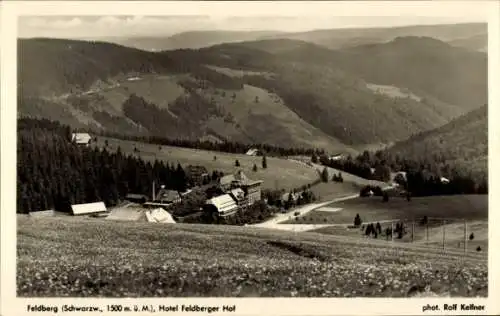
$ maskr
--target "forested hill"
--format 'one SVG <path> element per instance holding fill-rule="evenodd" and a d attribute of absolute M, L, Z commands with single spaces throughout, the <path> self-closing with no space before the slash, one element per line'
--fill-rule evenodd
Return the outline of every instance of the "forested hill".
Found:
<path fill-rule="evenodd" d="M 160 182 L 170 189 L 174 189 L 183 192 L 188 185 L 189 180 L 181 166 L 158 161 L 153 164 L 146 162 L 139 158 L 122 154 L 121 151 L 111 153 L 104 150 L 85 148 L 76 145 L 71 142 L 71 131 L 70 127 L 46 120 L 25 120 L 18 120 L 18 136 L 17 163 L 19 167 L 17 174 L 17 213 L 24 213 L 52 209 L 67 212 L 71 204 L 87 203 L 102 201 L 108 206 L 112 206 L 124 199 L 126 194 L 131 193 L 150 194 L 153 180 Z"/>
<path fill-rule="evenodd" d="M 406 157 L 418 159 L 424 159 L 427 157 L 433 157 L 448 164 L 456 166 L 464 170 L 469 170 L 476 173 L 487 175 L 488 171 L 488 106 L 485 105 L 464 115 L 437 129 L 421 133 L 405 141 L 397 143 L 389 150 L 391 153 Z"/>
<path fill-rule="evenodd" d="M 225 44 L 197 50 L 182 50 L 156 53 L 137 50 L 107 43 L 43 39 L 19 40 L 19 58 L 20 116 L 43 117 L 77 126 L 114 132 L 174 138 L 229 140 L 244 143 L 266 143 L 286 147 L 313 147 L 336 151 L 348 150 L 351 145 L 392 142 L 405 139 L 414 134 L 441 126 L 486 100 L 486 60 L 475 53 L 441 43 L 428 45 L 429 39 L 411 38 L 371 47 L 362 47 L 351 50 L 334 51 L 309 43 L 288 40 L 286 47 L 283 40 Z M 462 76 L 469 71 L 469 78 Z"/>

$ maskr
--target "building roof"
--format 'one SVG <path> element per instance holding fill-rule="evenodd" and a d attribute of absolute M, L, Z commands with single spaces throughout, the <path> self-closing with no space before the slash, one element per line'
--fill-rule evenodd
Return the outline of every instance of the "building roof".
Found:
<path fill-rule="evenodd" d="M 90 142 L 92 138 L 89 133 L 72 133 L 72 141 L 76 142 L 78 144 L 86 144 Z"/>
<path fill-rule="evenodd" d="M 246 155 L 251 155 L 253 156 L 258 154 L 259 150 L 254 148 L 249 149 L 246 153 Z"/>
<path fill-rule="evenodd" d="M 144 210 L 146 209 L 142 208 L 139 204 L 132 203 L 127 204 L 120 207 L 116 207 L 112 209 L 109 215 L 106 219 L 113 220 L 137 221 L 139 221 L 144 215 Z"/>
<path fill-rule="evenodd" d="M 207 204 L 211 204 L 215 206 L 220 214 L 224 214 L 224 215 L 232 213 L 236 211 L 238 207 L 235 200 L 228 194 L 224 194 L 213 198 L 207 201 Z"/>
<path fill-rule="evenodd" d="M 55 215 L 55 211 L 53 210 L 43 210 L 45 211 L 41 211 L 29 212 L 29 216 L 34 216 L 32 217 L 41 216 L 53 216 Z"/>
<path fill-rule="evenodd" d="M 221 178 L 220 179 L 219 181 L 221 185 L 228 185 L 234 182 L 237 182 L 245 186 L 261 183 L 264 181 L 257 180 L 253 180 L 249 179 L 241 170 L 235 174 L 227 175 Z"/>
<path fill-rule="evenodd" d="M 165 210 L 161 208 L 155 208 L 157 209 L 147 210 L 145 213 L 146 219 L 148 222 L 161 223 L 175 223 L 175 221 L 173 218 L 170 213 L 169 213 Z"/>
<path fill-rule="evenodd" d="M 75 215 L 83 215 L 96 213 L 105 212 L 107 211 L 106 207 L 104 203 L 105 202 L 94 202 L 96 203 L 76 204 L 71 206 L 72 214 Z"/>
<path fill-rule="evenodd" d="M 130 193 L 132 194 L 127 194 L 126 197 L 128 199 L 142 199 L 146 198 L 147 200 L 147 196 L 142 194 L 134 194 Z"/>
<path fill-rule="evenodd" d="M 155 197 L 156 200 L 166 201 L 171 202 L 173 202 L 181 198 L 181 196 L 179 192 L 173 190 L 161 189 L 160 190 Z"/>
<path fill-rule="evenodd" d="M 240 200 L 244 199 L 245 195 L 243 190 L 239 188 L 229 191 L 233 198 L 234 198 L 239 201 Z"/>

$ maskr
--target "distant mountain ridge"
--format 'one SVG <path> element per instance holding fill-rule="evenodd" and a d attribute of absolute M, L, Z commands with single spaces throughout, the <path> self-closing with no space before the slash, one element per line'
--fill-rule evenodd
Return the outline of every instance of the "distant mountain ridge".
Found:
<path fill-rule="evenodd" d="M 249 41 L 286 34 L 285 32 L 275 31 L 219 31 L 214 30 L 210 31 L 190 31 L 178 33 L 171 36 L 163 37 L 159 36 L 143 37 L 125 37 L 103 38 L 104 41 L 111 42 L 125 46 L 148 51 L 159 51 L 183 49 L 196 49 L 226 43 Z"/>
<path fill-rule="evenodd" d="M 368 27 L 352 28 L 324 29 L 301 32 L 266 31 L 217 31 L 213 30 L 203 31 L 190 31 L 178 33 L 170 36 L 140 37 L 125 37 L 103 38 L 101 40 L 139 49 L 150 51 L 203 48 L 224 43 L 230 43 L 271 39 L 287 39 L 303 41 L 323 46 L 332 49 L 340 49 L 367 44 L 385 43 L 393 40 L 397 37 L 416 36 L 431 37 L 454 45 L 479 51 L 483 51 L 487 44 L 487 23 L 464 23 L 458 24 L 418 25 L 395 27 L 386 27 L 372 28 Z"/>

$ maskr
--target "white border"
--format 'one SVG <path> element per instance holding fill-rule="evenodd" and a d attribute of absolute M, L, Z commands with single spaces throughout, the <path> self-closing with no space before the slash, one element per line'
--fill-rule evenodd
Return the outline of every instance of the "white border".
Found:
<path fill-rule="evenodd" d="M 130 302 L 145 304 L 163 304 L 237 305 L 237 313 L 224 313 L 228 315 L 322 315 L 342 314 L 371 315 L 376 314 L 393 315 L 422 313 L 422 306 L 426 304 L 467 303 L 486 304 L 487 310 L 480 314 L 500 314 L 500 306 L 494 298 L 499 295 L 500 279 L 498 253 L 489 250 L 489 297 L 485 299 L 400 299 L 388 298 L 380 299 L 364 298 L 342 299 L 282 299 L 278 298 L 260 299 L 251 298 L 243 299 L 222 298 L 158 299 L 24 299 L 16 297 L 16 273 L 15 269 L 16 247 L 16 216 L 14 211 L 16 206 L 16 100 L 16 38 L 17 16 L 22 15 L 155 15 L 165 11 L 169 15 L 246 15 L 274 15 L 317 16 L 334 12 L 340 16 L 413 15 L 415 8 L 426 8 L 431 16 L 467 16 L 472 10 L 485 13 L 489 18 L 489 130 L 490 210 L 494 210 L 497 198 L 493 193 L 497 187 L 493 181 L 499 167 L 494 157 L 499 147 L 498 138 L 500 125 L 493 120 L 499 116 L 498 100 L 499 74 L 499 1 L 440 1 L 336 2 L 149 2 L 127 1 L 123 2 L 59 1 L 48 2 L 36 1 L 29 2 L 3 1 L 1 9 L 1 113 L 1 263 L 1 315 L 28 315 L 26 308 L 27 303 L 34 304 L 38 302 L 61 305 L 65 302 L 72 304 L 95 303 L 100 305 Z M 499 221 L 499 212 L 489 212 L 489 246 L 491 250 L 498 249 L 500 231 L 490 224 Z M 442 312 L 426 312 L 426 314 L 446 314 Z"/>

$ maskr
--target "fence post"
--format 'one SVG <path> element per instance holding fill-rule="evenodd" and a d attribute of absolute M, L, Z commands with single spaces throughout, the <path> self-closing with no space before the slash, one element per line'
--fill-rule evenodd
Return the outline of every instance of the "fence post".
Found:
<path fill-rule="evenodd" d="M 394 227 L 393 223 L 394 224 L 392 220 L 391 223 L 391 242 L 394 242 Z"/>
<path fill-rule="evenodd" d="M 443 250 L 445 250 L 445 221 L 444 219 L 442 223 L 443 229 Z"/>
<path fill-rule="evenodd" d="M 414 242 L 414 220 L 412 220 L 412 236 L 411 234 L 412 238 L 412 242 Z"/>
<path fill-rule="evenodd" d="M 465 219 L 464 220 L 464 255 L 467 251 L 467 223 Z"/>
<path fill-rule="evenodd" d="M 428 227 L 428 223 L 426 223 L 426 246 L 428 246 L 429 242 L 429 238 Z"/>

